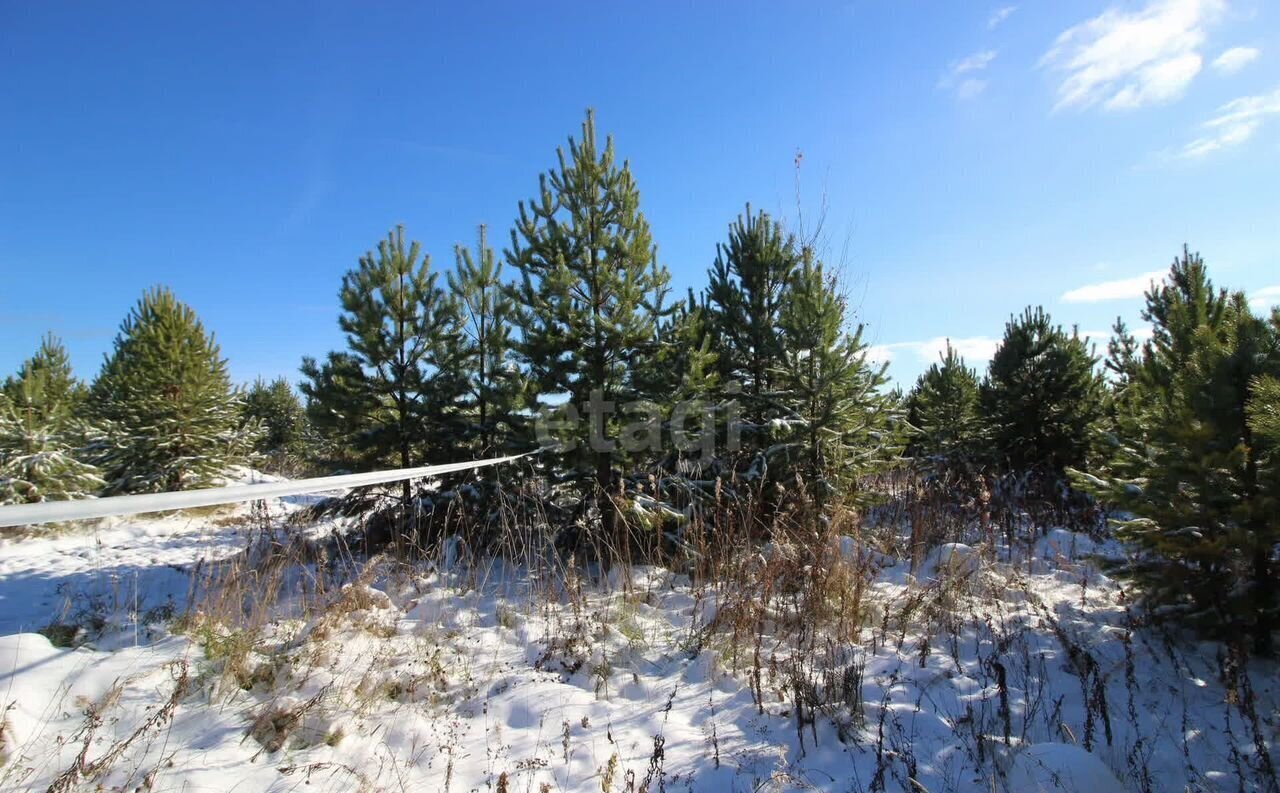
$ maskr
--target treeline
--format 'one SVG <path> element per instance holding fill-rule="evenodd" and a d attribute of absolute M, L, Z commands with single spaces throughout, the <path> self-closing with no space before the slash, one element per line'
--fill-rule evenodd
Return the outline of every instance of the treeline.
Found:
<path fill-rule="evenodd" d="M 1221 638 L 1251 637 L 1255 651 L 1271 654 L 1280 611 L 1280 588 L 1276 583 L 1280 522 L 1280 308 L 1265 316 L 1254 313 L 1244 292 L 1214 288 L 1201 257 L 1185 249 L 1164 279 L 1147 291 L 1142 318 L 1150 325 L 1151 337 L 1140 343 L 1118 319 L 1104 357 L 1096 358 L 1087 341 L 1054 325 L 1039 308 L 1012 319 L 983 380 L 952 350 L 920 377 L 906 400 L 912 464 L 955 498 L 970 497 L 994 505 L 1003 497 L 1021 509 L 1050 503 L 1059 519 L 1086 518 L 1106 508 L 1118 538 L 1128 543 L 1132 555 L 1114 571 L 1137 584 L 1155 616 L 1175 617 Z"/>
<path fill-rule="evenodd" d="M 338 297 L 345 348 L 303 361 L 300 402 L 286 381 L 233 388 L 218 348 L 190 309 L 163 288 L 147 292 L 125 321 L 102 370 L 90 386 L 75 381 L 61 346 L 52 338 L 4 384 L 0 405 L 0 499 L 7 503 L 205 486 L 243 460 L 291 473 L 405 467 L 535 451 L 517 464 L 400 486 L 392 496 L 359 494 L 343 506 L 372 510 L 403 551 L 461 527 L 482 545 L 498 525 L 537 523 L 580 559 L 686 554 L 684 529 L 696 523 L 714 533 L 728 520 L 763 540 L 780 520 L 821 524 L 875 502 L 883 476 L 911 479 L 951 500 L 975 504 L 974 523 L 993 541 L 994 511 L 1097 525 L 1106 509 L 1137 553 L 1120 572 L 1140 584 L 1155 609 L 1230 635 L 1253 635 L 1257 649 L 1269 651 L 1280 596 L 1274 583 L 1280 528 L 1280 313 L 1257 316 L 1243 295 L 1213 288 L 1200 258 L 1186 251 L 1147 295 L 1144 315 L 1153 335 L 1141 343 L 1119 322 L 1105 354 L 1034 307 L 1013 318 L 982 377 L 950 349 L 905 395 L 889 389 L 884 367 L 870 362 L 861 326 L 818 246 L 748 206 L 715 249 L 704 288 L 673 298 L 629 166 L 596 133 L 591 114 L 524 201 L 500 253 L 482 226 L 474 247 L 456 247 L 451 268 L 440 268 L 397 227 L 343 277 Z"/>
<path fill-rule="evenodd" d="M 437 483 L 430 494 L 403 486 L 397 507 L 403 525 L 427 520 L 445 496 L 468 498 L 483 521 L 493 500 L 495 476 L 506 476 L 508 491 L 537 498 L 557 525 L 607 528 L 611 542 L 626 543 L 623 513 L 660 524 L 708 493 L 756 493 L 776 507 L 800 492 L 820 503 L 835 503 L 857 490 L 861 475 L 900 456 L 894 396 L 886 391 L 884 368 L 867 362 L 865 345 L 831 271 L 807 245 L 766 214 L 748 209 L 717 248 L 706 290 L 673 299 L 629 167 L 615 157 L 612 141 L 599 141 L 589 113 L 580 134 L 558 153 L 558 166 L 540 177 L 534 198 L 520 203 L 506 249 L 497 254 L 482 227 L 475 248 L 457 247 L 454 267 L 443 272 L 397 227 L 344 276 L 339 295 L 346 348 L 302 361 L 304 407 L 284 381 L 233 388 L 218 347 L 192 310 L 164 288 L 148 291 L 122 325 L 113 349 L 91 385 L 75 380 L 61 344 L 52 336 L 6 383 L 2 400 L 4 501 L 11 502 L 207 487 L 238 462 L 321 471 L 405 467 L 541 449 L 517 471 L 491 469 Z"/>
<path fill-rule="evenodd" d="M 0 385 L 0 503 L 10 504 L 208 487 L 220 483 L 233 465 L 250 462 L 281 470 L 304 458 L 311 436 L 299 401 L 285 380 L 234 389 L 219 349 L 192 309 L 163 287 L 147 291 L 127 316 L 97 377 L 89 385 L 74 377 L 65 348 L 53 334 L 47 335 L 34 355 Z"/>
<path fill-rule="evenodd" d="M 884 368 L 866 361 L 867 346 L 831 271 L 808 245 L 766 214 L 747 210 L 718 247 L 706 290 L 673 299 L 628 164 L 617 160 L 611 140 L 600 141 L 589 113 L 580 134 L 557 152 L 558 166 L 540 176 L 534 197 L 519 204 L 506 248 L 499 256 L 482 227 L 475 248 L 456 248 L 454 267 L 440 278 L 423 252 L 397 228 L 344 277 L 340 294 L 346 348 L 302 363 L 307 414 L 324 444 L 329 467 L 352 469 L 423 464 L 539 450 L 519 465 L 439 481 L 428 498 L 402 484 L 398 520 L 412 543 L 445 510 L 483 527 L 501 519 L 514 498 L 561 534 L 561 543 L 591 557 L 650 553 L 679 543 L 681 526 L 707 498 L 747 497 L 774 510 L 788 506 L 833 503 L 856 494 L 861 478 L 899 456 L 895 398 L 886 390 Z"/>

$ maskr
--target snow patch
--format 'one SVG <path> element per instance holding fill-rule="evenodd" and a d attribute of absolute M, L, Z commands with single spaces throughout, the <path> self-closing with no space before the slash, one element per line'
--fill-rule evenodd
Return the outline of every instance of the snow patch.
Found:
<path fill-rule="evenodd" d="M 1008 775 L 1008 789 L 1020 793 L 1058 792 L 1065 793 L 1127 793 L 1125 788 L 1106 765 L 1097 756 L 1078 746 L 1060 743 L 1041 743 L 1025 747 L 1014 756 Z"/>
<path fill-rule="evenodd" d="M 972 574 L 978 569 L 980 560 L 978 552 L 971 546 L 961 543 L 947 543 L 937 547 L 927 554 L 916 575 L 918 581 L 935 580 L 947 576 L 954 577 Z"/>

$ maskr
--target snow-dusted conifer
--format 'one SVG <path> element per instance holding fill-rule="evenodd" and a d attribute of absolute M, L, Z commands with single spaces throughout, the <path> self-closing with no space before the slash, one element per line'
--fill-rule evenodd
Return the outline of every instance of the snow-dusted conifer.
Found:
<path fill-rule="evenodd" d="M 256 425 L 260 430 L 253 445 L 254 454 L 273 470 L 288 471 L 305 461 L 310 451 L 312 432 L 302 403 L 287 381 L 282 377 L 268 383 L 260 377 L 242 393 L 241 418 L 246 425 Z"/>
<path fill-rule="evenodd" d="M 65 349 L 55 337 L 48 335 L 34 357 L 24 363 L 17 374 L 7 380 L 0 395 L 0 503 L 12 504 L 93 497 L 104 485 L 96 467 L 83 461 L 81 445 L 87 433 L 86 425 L 74 416 L 73 409 L 82 397 L 84 386 L 73 376 Z"/>
<path fill-rule="evenodd" d="M 5 380 L 2 390 L 12 403 L 30 402 L 28 393 L 24 393 L 29 387 L 29 382 L 38 373 L 43 373 L 36 409 L 61 412 L 76 413 L 81 406 L 87 393 L 85 384 L 74 376 L 67 351 L 59 338 L 49 332 L 42 338 L 40 346 L 32 357 L 23 362 L 16 374 Z"/>
<path fill-rule="evenodd" d="M 230 467 L 241 460 L 250 439 L 239 423 L 239 404 L 228 377 L 227 363 L 212 335 L 207 333 L 195 312 L 165 287 L 148 289 L 122 324 L 112 350 L 91 390 L 93 415 L 103 422 L 104 437 L 96 455 L 110 493 L 159 492 L 212 486 Z"/>

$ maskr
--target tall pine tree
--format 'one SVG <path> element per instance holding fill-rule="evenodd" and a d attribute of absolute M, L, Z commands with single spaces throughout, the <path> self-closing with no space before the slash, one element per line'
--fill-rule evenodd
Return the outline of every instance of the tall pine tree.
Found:
<path fill-rule="evenodd" d="M 858 493 L 859 479 L 896 459 L 902 449 L 892 428 L 894 397 L 883 387 L 887 384 L 886 365 L 875 366 L 867 360 L 868 345 L 862 339 L 863 327 L 859 324 L 849 332 L 846 301 L 821 263 L 806 254 L 800 269 L 793 275 L 787 302 L 780 313 L 783 359 L 776 372 L 783 410 L 784 444 L 773 454 L 785 450 L 790 461 L 785 473 L 798 479 L 820 505 Z M 770 460 L 774 467 L 780 460 Z"/>
<path fill-rule="evenodd" d="M 563 399 L 586 417 L 559 432 L 564 442 L 554 475 L 569 485 L 569 496 L 581 507 L 595 507 L 607 542 L 619 543 L 617 491 L 623 454 L 617 440 L 620 415 L 603 411 L 612 404 L 654 396 L 638 390 L 631 374 L 636 361 L 654 341 L 654 326 L 663 312 L 660 301 L 670 276 L 658 263 L 649 225 L 639 207 L 639 193 L 627 162 L 617 163 L 611 137 L 600 148 L 592 113 L 588 110 L 580 139 L 569 138 L 567 151 L 558 148 L 558 167 L 541 176 L 538 196 L 521 203 L 507 258 L 522 276 L 513 293 L 522 337 L 518 349 L 536 394 L 546 409 L 548 398 Z"/>
<path fill-rule="evenodd" d="M 357 467 L 367 470 L 388 464 L 408 468 L 445 460 L 453 451 L 448 441 L 456 407 L 456 381 L 450 373 L 458 326 L 457 303 L 436 285 L 437 277 L 416 241 L 406 245 L 403 226 L 396 228 L 344 276 L 340 293 L 342 310 L 338 323 L 346 335 L 348 350 L 330 353 L 323 365 L 308 357 L 303 361 L 301 389 L 308 400 L 307 410 L 318 430 Z M 407 522 L 412 514 L 412 490 L 407 480 L 401 483 L 401 515 Z"/>
<path fill-rule="evenodd" d="M 772 393 L 776 374 L 783 363 L 784 352 L 780 329 L 782 313 L 789 300 L 790 281 L 802 265 L 800 248 L 793 236 L 785 233 L 780 223 L 763 212 L 753 214 L 748 204 L 746 213 L 730 225 L 728 241 L 717 245 L 717 257 L 709 273 L 708 299 L 709 309 L 708 322 L 712 330 L 721 378 L 725 384 L 735 381 L 741 389 L 745 418 L 755 426 L 763 425 L 775 410 Z"/>
<path fill-rule="evenodd" d="M 210 486 L 242 457 L 248 440 L 239 423 L 238 401 L 228 377 L 227 366 L 212 335 L 207 333 L 194 311 L 162 286 L 147 291 L 124 322 L 91 392 L 95 415 L 105 423 L 106 438 L 98 457 L 110 493 L 170 491 Z"/>
<path fill-rule="evenodd" d="M 514 358 L 515 311 L 511 295 L 502 277 L 503 266 L 487 243 L 486 227 L 481 225 L 475 253 L 461 246 L 455 247 L 456 269 L 446 277 L 461 312 L 461 329 L 455 357 L 455 369 L 463 396 L 460 406 L 462 425 L 460 443 L 472 455 L 487 456 L 509 452 L 515 449 L 524 426 L 523 415 L 524 380 Z M 494 469 L 480 469 L 483 474 L 491 474 Z"/>
<path fill-rule="evenodd" d="M 1157 613 L 1179 616 L 1222 637 L 1251 636 L 1256 652 L 1271 653 L 1280 610 L 1280 593 L 1275 585 L 1277 544 L 1280 540 L 1280 514 L 1276 509 L 1276 439 L 1273 418 L 1279 410 L 1273 378 L 1280 376 L 1280 319 L 1254 316 L 1244 295 L 1214 288 L 1201 258 L 1184 249 L 1164 282 L 1147 292 L 1144 315 L 1154 333 L 1129 366 L 1128 409 L 1118 416 L 1118 433 L 1096 475 L 1076 474 L 1076 483 L 1128 517 L 1117 522 L 1117 535 L 1133 544 L 1136 555 L 1118 571 L 1136 581 Z"/>

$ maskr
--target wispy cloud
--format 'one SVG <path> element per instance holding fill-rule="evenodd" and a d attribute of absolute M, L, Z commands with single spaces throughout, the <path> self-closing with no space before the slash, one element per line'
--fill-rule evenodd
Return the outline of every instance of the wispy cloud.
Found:
<path fill-rule="evenodd" d="M 1225 6 L 1225 0 L 1153 0 L 1142 9 L 1129 12 L 1114 7 L 1063 32 L 1040 61 L 1041 67 L 1049 67 L 1063 73 L 1055 109 L 1089 107 L 1100 104 L 1107 109 L 1129 109 L 1176 100 L 1201 70 L 1203 61 L 1200 51 L 1206 37 L 1206 28 L 1218 18 Z"/>
<path fill-rule="evenodd" d="M 1251 293 L 1248 296 L 1250 307 L 1255 311 L 1262 312 L 1276 306 L 1280 306 L 1280 285 L 1276 285 L 1262 288 Z"/>
<path fill-rule="evenodd" d="M 881 364 L 896 361 L 909 360 L 926 365 L 939 362 L 944 355 L 948 344 L 960 354 L 968 367 L 983 371 L 999 347 L 1002 339 L 988 336 L 976 336 L 961 338 L 939 336 L 927 340 L 899 342 L 875 345 L 868 349 L 868 360 Z M 1112 334 L 1111 329 L 1101 330 L 1081 330 L 1079 335 L 1104 350 Z M 1150 339 L 1154 333 L 1147 323 L 1139 323 L 1129 328 L 1129 332 L 1140 342 Z M 1280 287 L 1273 287 L 1255 293 L 1273 304 L 1280 304 Z"/>
<path fill-rule="evenodd" d="M 1240 97 L 1221 106 L 1213 117 L 1201 125 L 1205 134 L 1187 143 L 1175 155 L 1184 159 L 1197 159 L 1226 148 L 1239 145 L 1250 139 L 1269 117 L 1280 113 L 1280 87 L 1268 94 Z"/>
<path fill-rule="evenodd" d="M 938 87 L 943 90 L 953 90 L 958 98 L 964 100 L 976 97 L 985 89 L 987 82 L 980 77 L 997 55 L 996 50 L 986 50 L 974 53 L 964 58 L 952 62 L 938 83 Z"/>
<path fill-rule="evenodd" d="M 1013 5 L 1008 5 L 999 8 L 991 14 L 987 22 L 988 29 L 995 29 L 1017 10 L 1019 6 Z"/>
<path fill-rule="evenodd" d="M 1252 47 L 1233 47 L 1222 52 L 1217 58 L 1212 61 L 1211 66 L 1221 74 L 1232 74 L 1240 70 L 1257 59 L 1261 51 Z"/>
<path fill-rule="evenodd" d="M 1066 292 L 1060 298 L 1063 303 L 1090 303 L 1137 298 L 1142 296 L 1154 281 L 1158 281 L 1165 275 L 1165 271 L 1160 270 L 1144 273 L 1134 277 L 1089 284 Z"/>

